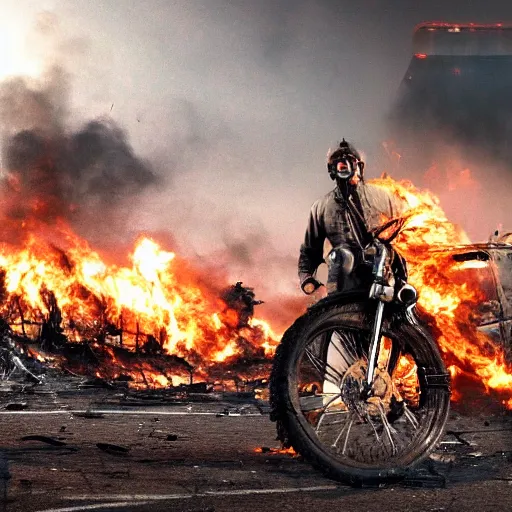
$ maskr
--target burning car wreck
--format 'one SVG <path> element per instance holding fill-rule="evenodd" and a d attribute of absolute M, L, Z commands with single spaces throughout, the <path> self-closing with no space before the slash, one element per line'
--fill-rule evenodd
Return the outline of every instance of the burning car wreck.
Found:
<path fill-rule="evenodd" d="M 478 282 L 482 293 L 482 301 L 474 311 L 473 322 L 477 325 L 479 330 L 486 333 L 497 345 L 503 348 L 506 361 L 512 364 L 512 332 L 511 328 L 512 314 L 512 246 L 509 235 L 496 236 L 496 241 L 491 241 L 487 244 L 475 244 L 471 246 L 456 248 L 452 249 L 452 257 L 454 261 L 461 263 L 462 268 L 458 271 L 467 275 L 463 278 L 469 281 Z"/>

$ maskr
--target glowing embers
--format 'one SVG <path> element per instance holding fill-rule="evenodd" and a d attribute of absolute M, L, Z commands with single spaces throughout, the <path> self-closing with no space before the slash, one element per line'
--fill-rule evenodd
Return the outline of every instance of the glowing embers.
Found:
<path fill-rule="evenodd" d="M 255 453 L 260 453 L 272 455 L 289 455 L 293 457 L 297 457 L 300 455 L 292 448 L 294 447 L 282 448 L 259 447 L 258 447 L 254 449 Z"/>

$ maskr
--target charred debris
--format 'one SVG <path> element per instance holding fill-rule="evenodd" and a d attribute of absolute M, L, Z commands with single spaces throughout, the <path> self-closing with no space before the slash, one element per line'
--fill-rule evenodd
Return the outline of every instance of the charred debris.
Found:
<path fill-rule="evenodd" d="M 220 392 L 224 400 L 228 395 L 234 399 L 265 398 L 271 363 L 262 349 L 257 349 L 244 337 L 244 333 L 251 330 L 250 321 L 254 313 L 254 307 L 264 302 L 255 298 L 254 289 L 237 283 L 222 290 L 220 297 L 226 308 L 234 312 L 237 322 L 234 328 L 238 336 L 237 343 L 241 350 L 240 354 L 220 363 L 200 361 L 196 355 L 190 353 L 190 358 L 168 354 L 163 348 L 166 334 L 163 330 L 158 337 L 138 329 L 135 333 L 124 331 L 121 318 L 120 325 L 114 325 L 100 318 L 96 319 L 87 339 L 72 341 L 64 334 L 62 314 L 54 295 L 50 290 L 42 290 L 41 294 L 48 311 L 39 321 L 27 320 L 24 314 L 24 305 L 21 297 L 16 297 L 9 305 L 0 321 L 0 385 L 3 389 L 28 390 L 53 382 L 52 387 L 59 382 L 71 378 L 76 386 L 81 389 L 99 388 L 125 391 L 127 395 L 140 399 L 201 400 L 216 400 Z M 135 336 L 135 346 L 126 346 L 123 342 L 123 335 Z M 0 290 L 4 287 L 0 274 Z M 34 328 L 38 334 L 33 336 Z"/>

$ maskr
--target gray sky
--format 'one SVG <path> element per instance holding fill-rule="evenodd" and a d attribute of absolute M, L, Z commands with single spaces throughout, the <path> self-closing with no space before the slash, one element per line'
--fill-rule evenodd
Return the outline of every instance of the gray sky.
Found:
<path fill-rule="evenodd" d="M 381 144 L 386 136 L 382 123 L 411 57 L 411 32 L 417 23 L 428 20 L 489 22 L 512 21 L 512 3 L 504 1 L 467 1 L 280 0 L 1 0 L 0 43 L 4 46 L 0 69 L 0 76 L 19 72 L 36 74 L 43 64 L 59 63 L 66 71 L 66 123 L 71 129 L 97 117 L 110 116 L 124 129 L 136 154 L 149 161 L 164 181 L 130 204 L 127 216 L 131 233 L 145 228 L 171 232 L 184 254 L 212 258 L 227 265 L 230 277 L 252 283 L 278 278 L 284 291 L 296 285 L 295 262 L 310 204 L 332 187 L 325 168 L 325 154 L 343 135 L 367 153 L 369 177 L 381 174 Z"/>

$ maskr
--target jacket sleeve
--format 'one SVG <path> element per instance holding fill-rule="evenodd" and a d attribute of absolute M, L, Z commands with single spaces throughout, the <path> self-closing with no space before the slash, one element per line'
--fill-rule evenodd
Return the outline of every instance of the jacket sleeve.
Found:
<path fill-rule="evenodd" d="M 326 236 L 324 221 L 319 206 L 319 202 L 315 202 L 310 211 L 307 227 L 303 243 L 300 248 L 300 252 L 298 264 L 298 272 L 301 284 L 308 278 L 314 276 L 319 265 L 324 262 L 323 255 L 323 247 Z"/>

